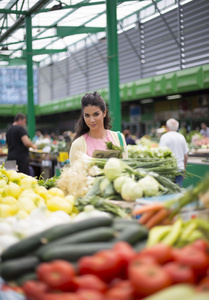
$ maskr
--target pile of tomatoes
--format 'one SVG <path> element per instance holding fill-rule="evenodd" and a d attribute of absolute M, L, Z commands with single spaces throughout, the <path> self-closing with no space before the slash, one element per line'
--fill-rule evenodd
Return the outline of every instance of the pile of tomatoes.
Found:
<path fill-rule="evenodd" d="M 143 299 L 150 295 L 175 284 L 182 283 L 192 284 L 199 291 L 203 291 L 209 294 L 209 265 L 208 244 L 203 240 L 197 240 L 196 242 L 180 249 L 172 248 L 163 244 L 158 244 L 149 248 L 146 248 L 140 252 L 136 253 L 132 247 L 125 242 L 119 242 L 110 250 L 103 250 L 91 256 L 82 257 L 77 263 L 76 267 L 69 262 L 62 260 L 58 260 L 46 263 L 41 263 L 36 270 L 38 281 L 26 281 L 22 287 L 27 300 L 105 300 L 124 300 Z"/>

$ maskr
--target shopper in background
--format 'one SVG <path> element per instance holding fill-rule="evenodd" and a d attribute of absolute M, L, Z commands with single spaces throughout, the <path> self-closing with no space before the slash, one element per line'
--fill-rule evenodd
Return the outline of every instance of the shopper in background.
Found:
<path fill-rule="evenodd" d="M 136 143 L 134 139 L 132 138 L 131 133 L 129 129 L 125 129 L 123 132 L 124 138 L 125 136 L 126 144 L 129 145 L 136 145 Z"/>
<path fill-rule="evenodd" d="M 18 171 L 24 173 L 28 175 L 31 175 L 29 169 L 29 150 L 27 150 L 31 147 L 35 149 L 37 149 L 36 144 L 35 146 L 29 138 L 26 129 L 24 128 L 26 125 L 26 117 L 23 113 L 19 113 L 14 117 L 14 122 L 11 127 L 7 130 L 6 135 L 6 142 L 8 146 L 8 155 L 7 160 L 16 160 L 16 163 L 18 167 Z"/>
<path fill-rule="evenodd" d="M 76 133 L 72 143 L 69 155 L 70 163 L 72 163 L 79 158 L 82 153 L 86 153 L 89 157 L 93 155 L 94 150 L 107 150 L 105 142 L 111 141 L 115 146 L 121 146 L 120 143 L 117 132 L 111 131 L 111 127 L 110 123 L 111 119 L 108 112 L 104 99 L 96 92 L 88 93 L 84 95 L 81 101 L 81 114 L 80 118 L 77 123 L 75 129 Z M 127 148 L 124 136 L 121 134 L 123 142 L 124 148 L 124 157 L 128 158 Z"/>
<path fill-rule="evenodd" d="M 205 137 L 209 137 L 209 127 L 207 127 L 206 123 L 202 122 L 201 124 L 201 128 L 200 133 L 201 134 Z"/>
<path fill-rule="evenodd" d="M 188 156 L 188 154 L 187 154 L 189 150 L 185 139 L 183 135 L 177 132 L 177 131 L 179 127 L 179 123 L 177 120 L 173 119 L 169 119 L 166 123 L 167 133 L 163 134 L 160 139 L 160 147 L 166 146 L 169 147 L 176 158 L 177 162 L 178 171 L 183 173 L 183 172 L 186 168 Z M 179 175 L 175 177 L 175 182 L 181 186 L 182 186 L 184 177 L 183 175 Z"/>

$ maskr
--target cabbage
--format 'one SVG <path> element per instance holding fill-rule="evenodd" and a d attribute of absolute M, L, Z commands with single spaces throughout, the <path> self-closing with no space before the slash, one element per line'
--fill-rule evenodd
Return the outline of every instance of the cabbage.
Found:
<path fill-rule="evenodd" d="M 149 197 L 157 195 L 157 194 L 159 190 L 160 186 L 157 180 L 153 177 L 149 175 L 146 175 L 144 178 L 139 180 L 137 184 L 141 187 L 144 193 L 145 197 Z"/>
<path fill-rule="evenodd" d="M 120 194 L 121 192 L 122 186 L 129 177 L 127 176 L 121 176 L 117 178 L 114 180 L 114 188 L 116 191 L 116 192 Z"/>
<path fill-rule="evenodd" d="M 125 183 L 122 185 L 121 194 L 122 198 L 126 201 L 134 201 L 138 198 L 141 198 L 143 194 L 143 189 L 139 186 L 137 182 L 130 178 L 131 179 L 126 179 Z"/>
<path fill-rule="evenodd" d="M 128 166 L 123 162 L 120 159 L 116 158 L 111 158 L 109 159 L 108 159 L 104 167 L 104 173 L 107 178 L 111 181 L 115 180 L 117 177 L 121 176 L 123 171 L 125 171 L 126 166 L 128 169 Z"/>

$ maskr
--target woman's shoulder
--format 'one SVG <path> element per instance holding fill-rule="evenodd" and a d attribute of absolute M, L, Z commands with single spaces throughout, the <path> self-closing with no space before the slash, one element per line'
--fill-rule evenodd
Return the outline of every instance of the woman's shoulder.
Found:
<path fill-rule="evenodd" d="M 85 140 L 83 135 L 79 137 L 71 143 L 73 144 L 71 145 L 78 145 L 84 142 L 84 140 Z"/>

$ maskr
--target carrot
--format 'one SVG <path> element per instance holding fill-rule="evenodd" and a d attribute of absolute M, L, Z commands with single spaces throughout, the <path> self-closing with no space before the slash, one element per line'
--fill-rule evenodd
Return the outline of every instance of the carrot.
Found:
<path fill-rule="evenodd" d="M 148 204 L 141 206 L 140 207 L 135 209 L 136 210 L 133 210 L 132 214 L 135 215 L 142 214 L 146 212 L 159 210 L 160 209 L 164 208 L 163 204 L 159 202 L 155 202 L 151 204 Z"/>
<path fill-rule="evenodd" d="M 157 225 L 170 214 L 170 211 L 168 209 L 164 208 L 163 208 L 159 210 L 149 219 L 149 221 L 144 225 L 149 229 L 150 229 L 156 225 Z"/>
<path fill-rule="evenodd" d="M 141 224 L 146 224 L 150 218 L 154 215 L 156 211 L 150 211 L 143 213 L 138 222 Z"/>

